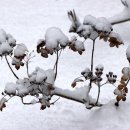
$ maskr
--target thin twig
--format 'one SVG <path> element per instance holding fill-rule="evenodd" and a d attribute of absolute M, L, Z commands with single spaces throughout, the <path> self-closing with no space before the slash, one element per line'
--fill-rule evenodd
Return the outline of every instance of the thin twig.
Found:
<path fill-rule="evenodd" d="M 11 71 L 16 78 L 16 79 L 20 79 L 19 78 L 15 73 L 11 67 L 7 58 L 7 56 L 5 56 L 6 61 Z"/>
<path fill-rule="evenodd" d="M 29 78 L 29 70 L 28 63 L 29 61 L 26 62 L 26 63 L 27 75 Z"/>
<path fill-rule="evenodd" d="M 29 102 L 31 103 L 26 103 L 24 102 L 22 97 L 21 96 L 21 100 L 24 105 L 34 105 L 33 103 Z M 38 101 L 34 104 L 38 103 L 40 102 Z"/>
<path fill-rule="evenodd" d="M 55 80 L 56 80 L 58 68 L 58 64 L 59 58 L 61 54 L 61 50 L 59 54 L 57 49 L 56 53 L 56 57 L 57 55 L 56 61 L 54 66 L 55 72 L 56 70 L 55 75 Z"/>
<path fill-rule="evenodd" d="M 53 102 L 49 104 L 54 105 L 60 98 L 59 96 L 59 98 L 54 101 L 55 102 Z"/>
<path fill-rule="evenodd" d="M 100 93 L 100 83 L 98 83 L 98 93 L 97 100 L 95 104 L 96 106 L 98 104 Z"/>
<path fill-rule="evenodd" d="M 93 45 L 91 58 L 91 67 L 92 77 L 93 75 L 93 62 L 94 56 L 95 44 L 95 40 L 93 40 Z M 92 80 L 90 78 L 90 89 L 92 86 Z"/>

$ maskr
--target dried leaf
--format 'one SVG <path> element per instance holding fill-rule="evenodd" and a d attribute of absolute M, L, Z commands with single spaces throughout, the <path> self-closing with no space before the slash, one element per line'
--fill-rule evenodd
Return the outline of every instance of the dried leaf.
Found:
<path fill-rule="evenodd" d="M 126 87 L 125 86 L 124 90 L 127 94 L 128 92 L 128 88 Z"/>
<path fill-rule="evenodd" d="M 20 65 L 18 64 L 16 64 L 15 67 L 18 71 L 20 69 Z"/>
<path fill-rule="evenodd" d="M 76 86 L 76 82 L 74 82 L 71 84 L 71 88 L 72 86 L 73 88 Z"/>
<path fill-rule="evenodd" d="M 122 101 L 126 101 L 126 97 L 124 95 L 122 98 Z"/>
<path fill-rule="evenodd" d="M 121 90 L 125 87 L 123 84 L 119 84 L 121 85 L 118 85 L 118 89 Z"/>
<path fill-rule="evenodd" d="M 118 102 L 122 99 L 122 96 L 117 96 L 116 99 Z"/>

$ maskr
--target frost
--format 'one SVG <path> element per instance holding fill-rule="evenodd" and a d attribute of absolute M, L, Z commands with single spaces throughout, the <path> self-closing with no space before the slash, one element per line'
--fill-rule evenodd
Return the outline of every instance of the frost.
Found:
<path fill-rule="evenodd" d="M 97 22 L 97 20 L 94 16 L 90 15 L 86 15 L 84 19 L 83 25 L 84 23 L 84 25 L 88 25 L 95 26 Z"/>
<path fill-rule="evenodd" d="M 66 47 L 68 45 L 69 41 L 68 37 L 58 28 L 54 27 L 49 28 L 46 32 L 45 37 L 46 44 L 45 45 L 47 49 L 51 50 L 55 50 L 59 49 L 59 45 L 62 47 Z"/>

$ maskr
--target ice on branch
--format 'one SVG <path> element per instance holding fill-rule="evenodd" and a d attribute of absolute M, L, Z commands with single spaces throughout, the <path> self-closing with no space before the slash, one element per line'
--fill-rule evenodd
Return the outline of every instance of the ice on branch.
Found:
<path fill-rule="evenodd" d="M 0 29 L 0 56 L 4 56 L 8 55 L 12 53 L 14 46 L 15 48 L 16 42 L 16 41 L 11 34 L 7 34 L 3 29 Z"/>

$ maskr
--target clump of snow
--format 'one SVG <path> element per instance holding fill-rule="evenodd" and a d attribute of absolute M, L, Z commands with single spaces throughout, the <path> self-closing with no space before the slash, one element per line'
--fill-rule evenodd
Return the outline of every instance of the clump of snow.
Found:
<path fill-rule="evenodd" d="M 121 43 L 123 42 L 121 41 L 123 41 L 121 37 L 118 33 L 112 32 L 111 32 L 109 36 L 109 37 L 116 38 L 117 41 Z"/>
<path fill-rule="evenodd" d="M 109 34 L 112 30 L 112 26 L 109 22 L 105 17 L 101 17 L 96 20 L 98 21 L 96 25 L 95 24 L 95 29 L 101 32 L 103 32 Z"/>
<path fill-rule="evenodd" d="M 84 37 L 85 39 L 89 38 L 90 35 L 92 30 L 93 30 L 91 26 L 89 25 L 82 25 L 77 29 L 77 33 L 78 33 L 80 37 Z"/>
<path fill-rule="evenodd" d="M 17 57 L 21 57 L 25 55 L 25 54 L 28 50 L 25 44 L 21 43 L 22 44 L 18 44 L 14 51 L 14 56 Z"/>
<path fill-rule="evenodd" d="M 81 72 L 81 73 L 84 77 L 89 78 L 91 75 L 91 71 L 88 67 Z"/>
<path fill-rule="evenodd" d="M 16 41 L 11 34 L 6 34 L 6 32 L 2 29 L 0 29 L 0 56 L 6 55 L 10 54 L 13 50 L 13 48 L 16 44 Z"/>
<path fill-rule="evenodd" d="M 103 65 L 100 64 L 95 67 L 96 70 L 103 71 L 104 68 Z"/>
<path fill-rule="evenodd" d="M 45 71 L 42 69 L 38 67 L 37 67 L 33 73 L 31 74 L 30 74 L 29 78 L 30 82 L 33 82 L 40 83 L 44 82 L 47 77 Z"/>
<path fill-rule="evenodd" d="M 84 25 L 88 25 L 95 26 L 97 22 L 97 20 L 94 16 L 90 15 L 86 15 L 83 22 Z"/>
<path fill-rule="evenodd" d="M 55 74 L 53 70 L 51 69 L 49 69 L 45 71 L 47 77 L 46 82 L 53 85 L 55 81 Z"/>
<path fill-rule="evenodd" d="M 128 67 L 124 67 L 122 70 L 123 76 L 126 78 L 130 78 L 130 68 Z"/>
<path fill-rule="evenodd" d="M 46 32 L 45 37 L 46 44 L 45 45 L 45 47 L 49 50 L 58 50 L 59 49 L 59 45 L 62 47 L 66 47 L 68 45 L 69 41 L 68 37 L 61 31 L 61 29 L 54 27 L 49 28 Z"/>
<path fill-rule="evenodd" d="M 15 95 L 16 93 L 16 88 L 17 90 L 16 84 L 12 83 L 7 83 L 5 87 L 5 88 L 4 92 L 10 95 Z"/>

